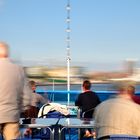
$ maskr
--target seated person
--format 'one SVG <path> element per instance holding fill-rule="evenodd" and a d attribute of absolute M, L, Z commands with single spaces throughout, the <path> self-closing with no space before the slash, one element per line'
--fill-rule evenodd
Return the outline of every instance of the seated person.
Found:
<path fill-rule="evenodd" d="M 43 104 L 48 103 L 48 100 L 41 95 L 35 92 L 36 88 L 36 84 L 35 81 L 29 81 L 29 85 L 31 86 L 32 92 L 32 97 L 30 109 L 28 109 L 20 115 L 22 116 L 20 117 L 29 118 L 37 118 L 38 113 L 39 109 L 38 104 L 41 104 L 39 103 Z"/>
<path fill-rule="evenodd" d="M 29 85 L 31 86 L 32 92 L 32 97 L 31 104 L 30 108 L 26 110 L 22 113 L 21 112 L 21 117 L 24 118 L 37 118 L 38 116 L 39 109 L 38 104 L 41 104 L 39 103 L 43 104 L 48 103 L 48 100 L 39 94 L 37 93 L 36 93 L 35 89 L 36 91 L 36 85 L 35 81 L 29 81 Z M 29 128 L 25 130 L 24 135 L 27 136 L 31 135 L 34 129 Z"/>

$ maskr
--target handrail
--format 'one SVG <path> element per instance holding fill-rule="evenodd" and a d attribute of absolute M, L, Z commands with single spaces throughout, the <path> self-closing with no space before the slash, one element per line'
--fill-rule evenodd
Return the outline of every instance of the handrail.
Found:
<path fill-rule="evenodd" d="M 39 89 L 41 90 L 36 90 L 37 93 L 69 93 L 67 92 L 72 93 L 81 93 L 81 90 L 69 90 L 71 91 L 63 90 L 49 90 Z M 119 92 L 118 91 L 112 90 L 101 90 L 99 91 L 94 91 L 95 93 L 100 94 L 100 93 L 107 94 L 113 94 L 114 92 L 114 94 Z M 140 95 L 140 91 L 138 91 L 134 93 L 137 95 Z"/>
<path fill-rule="evenodd" d="M 67 90 L 49 90 L 39 89 L 35 91 L 38 92 L 36 93 L 47 95 L 48 98 L 49 96 L 49 100 L 54 102 L 56 102 L 54 101 L 59 102 L 59 99 L 60 101 L 61 102 L 67 102 L 67 97 L 66 97 L 69 92 L 70 96 L 71 94 L 70 98 L 70 102 L 73 104 L 75 102 L 76 98 L 81 92 L 80 90 L 72 90 L 68 92 Z M 100 101 L 103 101 L 111 97 L 113 97 L 117 95 L 118 91 L 110 90 L 104 90 L 102 91 L 95 91 L 95 92 L 100 99 Z M 138 92 L 135 92 L 135 95 L 140 96 L 140 91 L 136 91 Z M 63 96 L 61 99 L 61 101 L 60 98 L 61 95 L 67 95 L 65 96 Z"/>
<path fill-rule="evenodd" d="M 119 139 L 117 140 L 121 139 L 119 140 L 126 139 L 124 140 L 128 139 L 128 140 L 132 139 L 136 140 L 140 140 L 140 136 L 131 135 L 125 134 L 115 134 L 113 135 L 114 134 L 110 135 L 103 136 L 99 138 L 96 139 L 99 140 L 103 140 L 107 139 L 111 140 L 116 139 L 114 140 Z"/>

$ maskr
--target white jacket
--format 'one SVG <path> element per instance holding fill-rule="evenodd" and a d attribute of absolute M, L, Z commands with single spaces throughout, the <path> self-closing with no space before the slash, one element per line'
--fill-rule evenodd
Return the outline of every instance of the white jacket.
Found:
<path fill-rule="evenodd" d="M 38 115 L 38 117 L 41 117 L 51 111 L 57 111 L 64 115 L 69 115 L 69 111 L 66 105 L 62 105 L 58 103 L 50 103 L 43 105 L 40 109 Z"/>

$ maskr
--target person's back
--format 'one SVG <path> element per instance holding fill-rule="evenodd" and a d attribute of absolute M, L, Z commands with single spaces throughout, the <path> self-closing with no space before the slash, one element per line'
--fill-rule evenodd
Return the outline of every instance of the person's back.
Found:
<path fill-rule="evenodd" d="M 77 102 L 76 100 L 75 105 L 80 107 L 82 112 L 83 113 L 87 111 L 89 112 L 85 113 L 84 117 L 87 118 L 92 118 L 93 113 L 94 109 L 100 102 L 98 98 L 95 93 L 91 91 L 86 91 L 88 92 L 81 93 L 78 98 L 79 101 Z M 91 111 L 88 110 L 92 109 L 91 110 Z"/>
<path fill-rule="evenodd" d="M 79 95 L 76 101 L 75 100 L 75 105 L 80 107 L 82 111 L 82 113 L 87 111 L 89 112 L 85 113 L 84 117 L 87 118 L 92 118 L 94 109 L 100 102 L 100 101 L 98 97 L 95 93 L 96 92 L 94 92 L 90 90 L 91 86 L 91 83 L 87 80 L 86 79 L 83 83 L 83 93 L 79 94 Z M 91 110 L 91 111 L 88 110 L 92 109 Z"/>
<path fill-rule="evenodd" d="M 0 59 L 0 82 L 1 80 L 0 89 L 0 113 L 1 111 L 0 119 L 0 123 L 2 123 L 6 121 L 9 122 L 16 120 L 16 122 L 19 117 L 19 107 L 21 98 L 20 95 L 23 88 L 24 83 L 23 76 L 24 75 L 22 69 L 16 65 L 15 65 L 11 63 L 6 59 Z M 21 85 L 16 88 L 14 87 L 17 85 Z M 14 115 L 11 115 L 11 113 L 14 113 Z"/>
<path fill-rule="evenodd" d="M 18 137 L 19 135 L 19 127 L 18 125 L 20 114 L 21 109 L 24 109 L 24 107 L 28 107 L 30 104 L 31 96 L 31 91 L 29 87 L 28 88 L 28 84 L 26 81 L 26 77 L 25 77 L 23 69 L 21 67 L 14 64 L 9 60 L 8 55 L 8 47 L 6 43 L 0 42 L 0 82 L 1 80 L 0 89 L 0 128 L 4 129 L 3 130 L 2 132 L 5 139 L 14 139 Z M 26 97 L 26 101 L 25 99 Z M 14 127 L 14 131 L 13 129 Z"/>
<path fill-rule="evenodd" d="M 33 99 L 31 103 L 33 107 L 34 106 L 39 107 L 43 105 L 44 104 L 48 103 L 48 100 L 44 97 L 41 95 L 37 93 L 32 93 L 32 97 Z"/>
<path fill-rule="evenodd" d="M 97 129 L 97 138 L 109 135 L 118 134 L 124 134 L 140 136 L 140 118 L 139 120 L 140 112 L 140 106 L 133 101 L 127 94 L 123 93 L 125 95 L 118 95 L 118 97 L 110 99 L 101 103 L 96 109 L 95 114 L 95 122 Z"/>

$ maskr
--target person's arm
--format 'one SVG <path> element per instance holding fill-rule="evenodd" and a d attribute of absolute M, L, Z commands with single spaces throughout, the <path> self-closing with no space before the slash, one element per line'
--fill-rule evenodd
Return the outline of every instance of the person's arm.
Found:
<path fill-rule="evenodd" d="M 38 95 L 39 103 L 44 104 L 49 103 L 48 100 L 49 99 L 47 99 L 41 95 L 37 93 L 36 94 Z"/>
<path fill-rule="evenodd" d="M 100 99 L 96 94 L 98 103 L 99 105 L 101 103 Z"/>
<path fill-rule="evenodd" d="M 79 95 L 75 101 L 75 106 L 79 106 L 80 108 L 81 104 L 81 98 L 80 100 L 81 96 Z"/>
<path fill-rule="evenodd" d="M 99 96 L 95 93 L 97 92 L 94 92 L 95 98 L 97 102 L 97 104 L 100 104 L 101 102 Z"/>
<path fill-rule="evenodd" d="M 25 110 L 29 108 L 31 106 L 32 92 L 31 88 L 30 88 L 28 80 L 24 72 L 23 73 L 23 79 L 24 77 L 23 85 L 24 83 L 23 87 L 23 91 L 22 102 L 22 106 L 21 110 Z"/>

